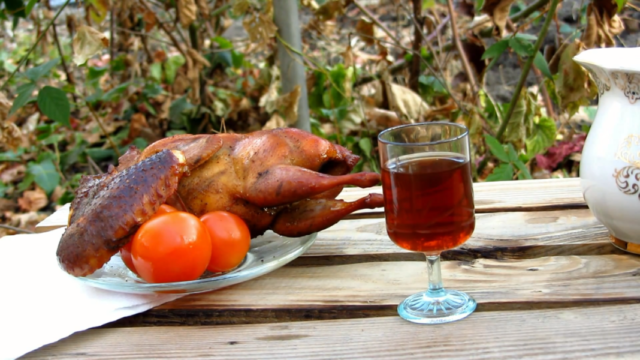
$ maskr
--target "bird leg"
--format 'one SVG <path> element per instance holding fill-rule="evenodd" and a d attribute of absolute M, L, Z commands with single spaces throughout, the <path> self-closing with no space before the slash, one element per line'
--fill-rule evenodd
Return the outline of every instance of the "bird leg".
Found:
<path fill-rule="evenodd" d="M 381 177 L 376 173 L 358 173 L 336 176 L 327 175 L 300 167 L 288 165 L 278 165 L 257 173 L 254 181 L 248 181 L 245 185 L 244 198 L 257 206 L 270 207 L 289 204 L 306 199 L 343 185 L 354 185 L 360 187 L 370 187 L 379 183 Z"/>
<path fill-rule="evenodd" d="M 384 206 L 384 200 L 382 194 L 370 194 L 365 197 L 359 199 L 353 202 L 345 202 L 341 200 L 331 199 L 313 199 L 300 201 L 294 204 L 280 212 L 272 224 L 272 230 L 281 235 L 291 237 L 296 237 L 323 230 L 335 224 L 349 214 L 355 211 L 366 208 L 371 209 Z"/>

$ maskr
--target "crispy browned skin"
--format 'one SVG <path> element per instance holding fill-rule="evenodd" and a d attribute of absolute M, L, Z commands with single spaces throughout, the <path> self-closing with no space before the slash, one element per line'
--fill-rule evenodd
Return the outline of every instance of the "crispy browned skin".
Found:
<path fill-rule="evenodd" d="M 120 158 L 120 164 L 113 173 L 100 177 L 85 177 L 72 206 L 71 224 L 64 236 L 57 253 L 63 266 L 71 274 L 82 276 L 89 274 L 102 266 L 128 239 L 141 223 L 147 220 L 164 201 L 199 216 L 215 210 L 225 210 L 236 214 L 246 221 L 254 237 L 269 229 L 285 236 L 300 236 L 320 231 L 334 224 L 353 211 L 384 206 L 382 195 L 372 194 L 351 203 L 335 200 L 345 184 L 366 187 L 376 185 L 381 178 L 375 173 L 350 173 L 360 158 L 345 148 L 303 131 L 295 129 L 277 129 L 248 134 L 192 135 L 180 135 L 157 141 L 142 151 L 133 148 Z M 157 167 L 157 156 L 169 153 L 165 150 L 179 150 L 191 172 L 180 179 L 181 173 L 172 161 Z M 144 168 L 150 164 L 152 169 Z"/>
<path fill-rule="evenodd" d="M 83 178 L 74 200 L 71 205 L 70 224 L 63 234 L 57 250 L 58 261 L 66 271 L 75 276 L 86 276 L 103 266 L 128 240 L 128 236 L 153 215 L 169 196 L 175 193 L 180 179 L 187 170 L 186 162 L 182 154 L 164 150 L 130 167 L 119 172 L 114 169 L 110 173 L 97 176 L 88 176 Z"/>
<path fill-rule="evenodd" d="M 184 151 L 190 148 L 186 143 L 194 142 L 194 138 L 212 136 L 223 141 L 220 149 L 206 161 L 191 171 L 190 175 L 183 178 L 178 189 L 179 195 L 191 212 L 199 216 L 210 211 L 223 210 L 237 214 L 247 223 L 254 237 L 271 228 L 283 236 L 298 236 L 320 231 L 334 224 L 348 214 L 358 209 L 384 206 L 382 196 L 374 195 L 367 201 L 356 202 L 350 205 L 338 200 L 332 200 L 333 207 L 320 199 L 334 199 L 341 191 L 344 185 L 367 187 L 375 185 L 380 181 L 377 173 L 349 173 L 360 158 L 343 147 L 298 129 L 277 129 L 267 131 L 259 131 L 244 135 L 238 134 L 200 135 L 194 136 L 184 135 L 161 140 L 151 145 L 156 148 L 180 149 Z M 308 213 L 314 221 L 291 216 L 295 212 Z"/>

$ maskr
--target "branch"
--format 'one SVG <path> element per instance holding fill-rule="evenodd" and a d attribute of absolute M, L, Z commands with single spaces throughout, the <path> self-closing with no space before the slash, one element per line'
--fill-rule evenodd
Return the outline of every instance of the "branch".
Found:
<path fill-rule="evenodd" d="M 412 61 L 409 73 L 409 88 L 419 94 L 419 78 L 421 71 L 420 61 L 422 44 L 423 39 L 421 15 L 422 5 L 422 0 L 412 0 L 414 25 L 414 37 L 412 47 L 413 52 Z"/>
<path fill-rule="evenodd" d="M 453 40 L 458 51 L 471 86 L 472 93 L 476 94 L 478 90 L 478 87 L 475 75 L 472 70 L 466 53 L 464 50 L 458 31 L 456 21 L 456 16 L 455 11 L 453 7 L 453 0 L 447 0 L 450 17 Z"/>
<path fill-rule="evenodd" d="M 36 232 L 29 230 L 23 229 L 11 226 L 10 225 L 0 224 L 0 228 L 3 228 L 14 231 L 20 233 L 33 234 Z"/>
<path fill-rule="evenodd" d="M 544 41 L 547 31 L 554 16 L 553 15 L 557 7 L 559 0 L 552 0 L 549 10 L 548 10 L 546 19 L 539 34 L 532 53 L 528 58 L 522 70 L 521 75 L 517 84 L 512 98 L 510 104 L 507 116 L 505 117 L 496 134 L 496 138 L 500 141 L 514 112 L 515 107 L 519 99 L 523 87 L 532 65 L 536 55 Z"/>
<path fill-rule="evenodd" d="M 182 55 L 183 55 L 186 59 L 187 55 L 180 45 L 180 44 L 170 31 L 167 29 L 164 23 L 158 19 L 157 23 L 160 27 L 167 35 L 170 39 L 173 44 L 181 54 Z M 145 0 L 139 0 L 139 2 L 147 11 L 152 12 L 154 12 L 153 11 L 146 2 Z"/>
<path fill-rule="evenodd" d="M 358 0 L 353 0 L 353 2 L 359 10 L 386 34 L 396 43 L 399 47 L 404 48 L 404 47 L 400 42 L 391 32 L 387 27 L 383 24 L 367 9 L 361 4 L 360 4 Z"/>
<path fill-rule="evenodd" d="M 4 90 L 7 85 L 8 85 L 9 81 L 13 78 L 20 68 L 28 58 L 35 48 L 39 43 L 51 26 L 57 19 L 58 17 L 70 2 L 72 0 L 66 0 L 62 6 L 58 10 L 51 21 L 49 22 L 44 30 L 36 40 L 35 42 L 24 56 L 23 56 L 14 70 L 0 88 L 0 90 Z"/>
<path fill-rule="evenodd" d="M 99 116 L 97 115 L 95 111 L 89 103 L 86 103 L 87 107 L 91 113 L 92 115 L 96 120 L 103 133 L 106 137 L 118 158 L 122 155 L 121 154 L 117 146 L 107 131 Z"/>
<path fill-rule="evenodd" d="M 109 67 L 110 77 L 113 78 L 113 67 L 112 65 L 115 58 L 115 6 L 112 5 L 110 11 L 110 34 L 109 51 L 110 59 L 109 63 L 110 65 Z"/>
<path fill-rule="evenodd" d="M 539 0 L 511 17 L 510 20 L 515 22 L 529 16 L 539 9 L 547 4 L 550 0 Z M 405 60 L 399 60 L 391 66 L 389 68 L 392 74 L 399 72 L 406 68 L 408 64 Z M 381 73 L 366 76 L 356 81 L 356 87 L 373 81 L 381 77 Z M 493 26 L 485 31 L 481 31 L 479 35 L 482 37 L 490 37 L 493 32 Z M 435 50 L 440 52 L 449 50 L 453 47 L 453 43 L 447 43 L 440 48 Z M 466 40 L 466 38 L 462 36 L 461 40 Z M 433 35 L 438 33 L 434 31 Z M 431 35 L 426 38 L 430 39 Z M 436 29 L 437 32 L 440 29 Z"/>
<path fill-rule="evenodd" d="M 62 66 L 67 78 L 67 81 L 70 85 L 75 86 L 75 83 L 73 78 L 66 63 L 57 32 L 56 24 L 53 24 L 52 29 L 55 43 L 58 51 Z M 71 94 L 76 104 L 78 101 L 75 91 Z"/>

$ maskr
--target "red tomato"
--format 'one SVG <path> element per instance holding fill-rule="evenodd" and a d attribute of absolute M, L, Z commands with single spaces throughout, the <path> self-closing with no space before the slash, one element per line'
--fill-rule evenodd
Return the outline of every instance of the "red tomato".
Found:
<path fill-rule="evenodd" d="M 236 215 L 225 211 L 215 211 L 203 215 L 200 219 L 207 229 L 209 233 L 212 243 L 212 251 L 210 261 L 207 270 L 214 272 L 224 272 L 229 271 L 238 266 L 244 259 L 250 247 L 251 236 L 249 229 L 244 221 Z"/>
<path fill-rule="evenodd" d="M 131 253 L 132 241 L 129 241 L 125 246 L 120 249 L 120 255 L 125 265 L 133 272 L 137 274 L 137 271 L 134 266 L 131 257 Z M 163 214 L 176 211 L 178 210 L 173 207 L 164 203 L 156 212 L 151 218 L 154 218 Z"/>
<path fill-rule="evenodd" d="M 156 212 L 151 218 L 154 218 L 167 213 L 178 211 L 177 209 L 171 206 L 166 204 L 162 204 Z"/>
<path fill-rule="evenodd" d="M 122 260 L 127 267 L 133 272 L 137 274 L 137 272 L 134 265 L 132 261 L 131 254 L 132 241 L 129 241 L 125 246 L 120 249 L 120 255 Z"/>
<path fill-rule="evenodd" d="M 211 256 L 211 241 L 207 229 L 197 217 L 186 212 L 174 211 L 153 218 L 144 223 L 135 234 L 132 240 L 131 256 L 135 267 L 140 277 L 146 281 L 155 283 L 166 282 L 188 281 L 197 279 L 205 272 Z"/>

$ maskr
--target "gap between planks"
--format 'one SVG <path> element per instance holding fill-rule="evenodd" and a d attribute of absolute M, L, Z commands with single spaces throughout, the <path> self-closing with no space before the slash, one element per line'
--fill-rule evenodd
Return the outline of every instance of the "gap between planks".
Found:
<path fill-rule="evenodd" d="M 147 312 L 121 321 L 113 326 L 166 325 L 178 325 L 178 318 L 191 325 L 245 323 L 371 317 L 392 315 L 400 302 L 409 295 L 423 290 L 427 287 L 426 265 L 420 262 L 381 262 L 331 266 L 303 267 L 285 267 L 257 279 L 213 292 L 193 294 L 165 304 Z M 478 301 L 478 312 L 579 307 L 604 304 L 630 304 L 640 302 L 640 258 L 633 255 L 608 255 L 604 256 L 567 256 L 520 260 L 500 260 L 482 259 L 469 262 L 448 261 L 442 263 L 444 287 L 467 292 Z"/>
<path fill-rule="evenodd" d="M 621 305 L 585 308 L 524 311 L 477 312 L 459 322 L 437 325 L 418 325 L 409 323 L 395 316 L 366 319 L 228 326 L 128 328 L 94 329 L 79 333 L 26 355 L 23 359 L 79 359 L 150 358 L 225 359 L 235 358 L 252 359 L 313 359 L 382 358 L 423 359 L 427 356 L 432 358 L 479 359 L 514 358 L 558 359 L 573 358 L 639 358 L 640 344 L 636 338 L 640 330 L 640 305 Z"/>

